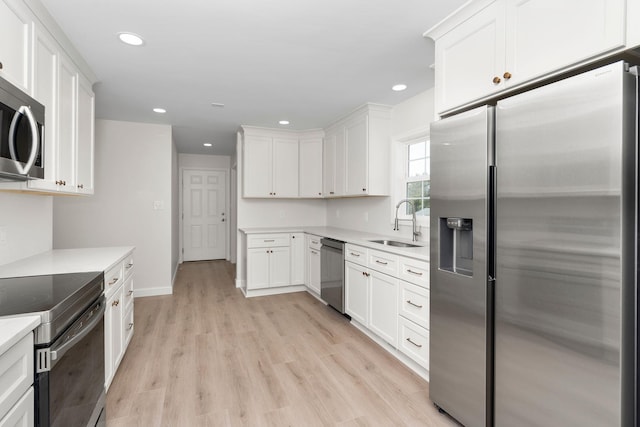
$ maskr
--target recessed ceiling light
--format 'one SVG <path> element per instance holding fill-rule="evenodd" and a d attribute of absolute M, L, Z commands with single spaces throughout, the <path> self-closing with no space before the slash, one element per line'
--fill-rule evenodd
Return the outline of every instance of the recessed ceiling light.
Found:
<path fill-rule="evenodd" d="M 144 44 L 144 40 L 138 35 L 133 33 L 127 32 L 121 32 L 117 34 L 119 38 L 123 43 L 134 46 L 140 46 Z"/>
<path fill-rule="evenodd" d="M 204 143 L 203 145 L 206 147 L 211 147 L 212 145 L 212 143 Z"/>
<path fill-rule="evenodd" d="M 153 111 L 157 113 L 164 114 L 162 113 L 166 113 L 166 109 L 162 108 L 154 108 Z"/>
<path fill-rule="evenodd" d="M 397 84 L 392 87 L 393 92 L 394 91 L 403 91 L 407 89 L 407 85 L 403 84 Z"/>
<path fill-rule="evenodd" d="M 287 125 L 291 123 L 287 120 L 280 120 L 279 123 L 281 125 Z"/>

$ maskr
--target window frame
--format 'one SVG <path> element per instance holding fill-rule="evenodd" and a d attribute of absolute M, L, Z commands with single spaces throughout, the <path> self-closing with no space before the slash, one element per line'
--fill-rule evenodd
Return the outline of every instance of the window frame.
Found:
<path fill-rule="evenodd" d="M 428 126 L 427 128 L 416 130 L 400 137 L 396 137 L 394 143 L 394 164 L 391 187 L 393 189 L 392 193 L 392 197 L 390 221 L 393 224 L 395 217 L 396 206 L 399 201 L 406 198 L 406 189 L 407 183 L 415 180 L 408 179 L 408 148 L 410 144 L 426 140 L 430 142 L 430 134 Z M 419 226 L 429 228 L 430 220 L 430 216 L 417 216 L 416 221 Z M 398 219 L 410 220 L 413 216 L 405 214 L 402 206 L 398 213 Z M 428 157 L 430 160 L 430 151 Z"/>

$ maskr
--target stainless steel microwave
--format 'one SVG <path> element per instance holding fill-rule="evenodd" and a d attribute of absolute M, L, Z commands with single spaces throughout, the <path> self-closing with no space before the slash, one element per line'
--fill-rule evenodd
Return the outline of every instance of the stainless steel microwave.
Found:
<path fill-rule="evenodd" d="M 44 161 L 43 157 L 44 145 L 45 107 L 6 80 L 0 77 L 0 180 L 17 180 L 40 179 L 44 178 Z"/>

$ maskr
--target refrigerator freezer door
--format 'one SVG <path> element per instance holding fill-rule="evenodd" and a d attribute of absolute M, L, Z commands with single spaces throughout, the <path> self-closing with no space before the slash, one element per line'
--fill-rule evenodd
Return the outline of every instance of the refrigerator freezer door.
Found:
<path fill-rule="evenodd" d="M 618 63 L 499 101 L 496 109 L 497 237 L 495 300 L 495 426 L 612 426 L 631 425 L 628 398 L 634 394 L 631 387 L 635 373 L 623 374 L 632 348 L 633 274 L 632 262 L 635 233 L 635 144 L 633 111 L 635 78 L 624 70 L 624 64 Z"/>
<path fill-rule="evenodd" d="M 487 324 L 487 252 L 488 166 L 491 162 L 493 109 L 485 106 L 431 124 L 431 218 L 430 323 L 430 398 L 440 407 L 468 427 L 485 426 L 487 397 L 486 354 Z"/>

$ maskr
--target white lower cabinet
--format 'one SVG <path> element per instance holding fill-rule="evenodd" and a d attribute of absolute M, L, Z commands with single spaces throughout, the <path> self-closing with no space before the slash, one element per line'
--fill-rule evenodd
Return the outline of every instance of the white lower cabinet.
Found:
<path fill-rule="evenodd" d="M 129 253 L 105 271 L 105 295 L 106 299 L 105 318 L 105 385 L 108 390 L 133 335 L 134 292 L 133 253 Z"/>
<path fill-rule="evenodd" d="M 32 386 L 34 381 L 34 346 L 33 333 L 30 332 L 19 341 L 0 355 L 0 427 L 34 426 L 34 395 Z"/>
<path fill-rule="evenodd" d="M 368 326 L 369 316 L 369 274 L 367 268 L 349 261 L 345 261 L 345 312 L 364 326 Z"/>
<path fill-rule="evenodd" d="M 307 235 L 306 238 L 306 284 L 307 288 L 319 296 L 321 289 L 320 287 L 321 283 L 321 257 L 320 250 L 321 248 L 320 237 L 313 235 Z"/>
<path fill-rule="evenodd" d="M 395 347 L 397 343 L 398 326 L 398 312 L 397 308 L 398 288 L 398 279 L 392 277 L 388 275 L 372 271 L 370 274 L 370 288 L 369 309 L 370 317 L 368 326 L 374 332 L 390 344 Z"/>
<path fill-rule="evenodd" d="M 429 349 L 429 309 L 428 262 L 348 244 L 345 248 L 345 311 L 359 324 L 428 371 Z M 411 283 L 401 278 L 411 278 Z"/>
<path fill-rule="evenodd" d="M 251 290 L 285 286 L 291 285 L 292 275 L 292 271 L 291 239 L 289 233 L 280 233 L 276 234 L 254 234 L 249 236 L 247 240 L 247 289 Z M 298 237 L 300 241 L 303 241 L 302 237 Z M 296 256 L 296 262 L 301 262 L 299 261 Z"/>
<path fill-rule="evenodd" d="M 291 284 L 294 285 L 305 284 L 305 244 L 304 233 L 292 233 L 290 236 L 291 260 Z"/>

